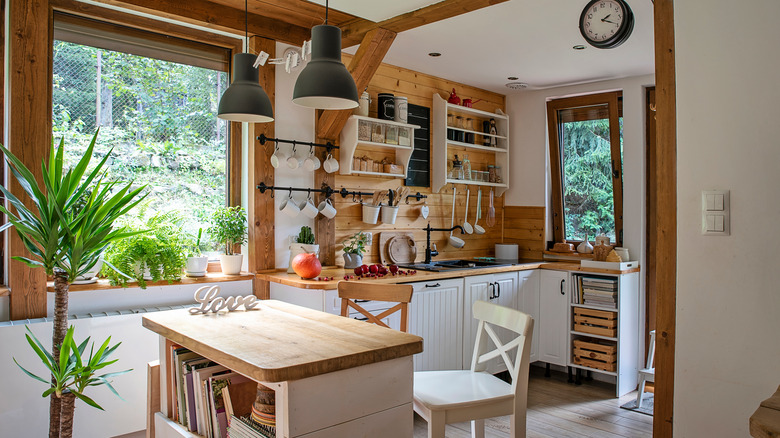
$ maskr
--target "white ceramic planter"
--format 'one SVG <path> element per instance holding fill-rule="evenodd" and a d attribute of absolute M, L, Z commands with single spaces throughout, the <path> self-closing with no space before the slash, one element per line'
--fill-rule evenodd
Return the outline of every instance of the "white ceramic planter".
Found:
<path fill-rule="evenodd" d="M 221 267 L 223 274 L 230 275 L 236 275 L 240 273 L 242 263 L 243 255 L 239 254 L 235 255 L 227 255 L 221 254 L 220 259 Z"/>
<path fill-rule="evenodd" d="M 343 256 L 345 263 L 344 269 L 353 269 L 357 267 L 362 265 L 362 256 L 357 254 L 351 253 L 344 253 Z"/>
<path fill-rule="evenodd" d="M 73 284 L 91 284 L 97 281 L 97 276 L 102 267 L 103 263 L 102 256 L 92 269 L 91 269 L 82 275 L 76 278 Z"/>
<path fill-rule="evenodd" d="M 192 277 L 202 277 L 206 275 L 208 264 L 208 256 L 202 256 L 198 257 L 188 257 L 186 262 L 185 271 L 187 276 Z"/>
<path fill-rule="evenodd" d="M 290 257 L 287 272 L 290 273 L 295 273 L 292 267 L 292 261 L 295 256 L 302 253 L 313 253 L 319 256 L 319 245 L 315 244 L 311 244 L 292 243 L 290 246 Z"/>

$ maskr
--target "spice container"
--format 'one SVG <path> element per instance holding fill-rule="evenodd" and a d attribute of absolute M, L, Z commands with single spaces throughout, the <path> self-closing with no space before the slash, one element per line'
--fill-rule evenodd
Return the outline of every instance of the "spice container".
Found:
<path fill-rule="evenodd" d="M 471 164 L 467 154 L 465 156 L 464 154 L 464 159 L 462 164 L 463 170 L 463 179 L 470 180 L 472 179 L 471 166 Z"/>
<path fill-rule="evenodd" d="M 457 153 L 454 157 L 453 163 L 452 174 L 452 179 L 463 179 L 463 170 L 462 163 L 458 158 Z"/>
<path fill-rule="evenodd" d="M 410 131 L 408 128 L 399 128 L 398 137 L 398 144 L 402 146 L 410 146 L 411 144 Z"/>
<path fill-rule="evenodd" d="M 465 132 L 464 135 L 464 142 L 467 143 L 473 144 L 475 139 L 475 134 L 472 132 Z M 473 122 L 472 118 L 466 118 L 465 121 L 464 125 L 464 129 L 469 130 L 473 130 Z"/>
<path fill-rule="evenodd" d="M 371 141 L 372 137 L 372 123 L 366 120 L 360 120 L 358 124 L 358 140 L 363 141 Z"/>
<path fill-rule="evenodd" d="M 372 136 L 371 141 L 377 143 L 385 143 L 385 134 L 384 130 L 385 126 L 379 123 L 374 123 L 372 129 Z"/>
<path fill-rule="evenodd" d="M 398 127 L 394 125 L 386 126 L 385 133 L 385 143 L 389 144 L 398 145 Z"/>
<path fill-rule="evenodd" d="M 496 183 L 496 166 L 492 165 L 488 165 L 488 182 L 492 183 Z"/>
<path fill-rule="evenodd" d="M 454 140 L 459 142 L 463 142 L 464 140 L 464 132 L 461 130 L 456 130 L 455 132 L 455 136 Z M 461 129 L 463 129 L 463 117 L 461 116 L 456 116 L 456 128 Z"/>

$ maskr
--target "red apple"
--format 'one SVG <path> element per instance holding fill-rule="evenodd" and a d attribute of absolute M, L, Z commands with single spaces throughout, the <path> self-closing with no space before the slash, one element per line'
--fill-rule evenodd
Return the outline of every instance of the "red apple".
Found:
<path fill-rule="evenodd" d="M 370 273 L 372 274 L 376 274 L 378 271 L 378 265 L 372 265 L 368 267 Z"/>
<path fill-rule="evenodd" d="M 360 266 L 361 272 L 364 275 L 369 273 L 369 267 L 366 265 L 364 264 Z"/>
<path fill-rule="evenodd" d="M 389 266 L 389 270 L 392 274 L 396 274 L 397 273 L 399 269 L 397 265 L 393 264 L 392 264 L 390 265 Z"/>
<path fill-rule="evenodd" d="M 388 272 L 387 268 L 386 268 L 383 266 L 379 266 L 378 269 L 378 273 L 382 275 L 386 275 Z"/>
<path fill-rule="evenodd" d="M 292 267 L 295 273 L 299 275 L 303 279 L 310 279 L 318 276 L 322 270 L 322 266 L 315 253 L 303 253 L 295 256 L 292 261 Z"/>
<path fill-rule="evenodd" d="M 354 274 L 358 276 L 362 275 L 363 271 L 361 266 L 359 266 L 353 269 Z"/>

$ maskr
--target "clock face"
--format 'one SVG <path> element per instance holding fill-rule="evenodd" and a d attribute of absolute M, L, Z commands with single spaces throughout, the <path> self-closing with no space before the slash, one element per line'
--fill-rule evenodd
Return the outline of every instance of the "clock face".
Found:
<path fill-rule="evenodd" d="M 580 30 L 584 38 L 592 45 L 599 48 L 609 48 L 616 47 L 627 39 L 633 28 L 633 15 L 627 4 L 622 0 L 592 0 L 583 11 L 580 18 Z"/>

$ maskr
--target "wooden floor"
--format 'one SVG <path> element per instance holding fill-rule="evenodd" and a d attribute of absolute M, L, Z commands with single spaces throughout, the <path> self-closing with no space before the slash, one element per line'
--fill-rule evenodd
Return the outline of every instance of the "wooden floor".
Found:
<path fill-rule="evenodd" d="M 584 382 L 579 386 L 567 383 L 565 373 L 555 373 L 549 378 L 543 377 L 543 369 L 532 366 L 528 395 L 527 438 L 572 438 L 576 437 L 609 438 L 627 437 L 634 438 L 650 438 L 652 434 L 652 417 L 620 408 L 621 405 L 636 397 L 636 391 L 619 399 L 615 397 L 615 386 L 595 381 Z M 509 438 L 509 416 L 486 420 L 486 438 Z M 447 425 L 446 438 L 470 438 L 470 423 L 459 423 L 454 425 Z M 415 414 L 415 438 L 427 438 L 427 422 Z"/>

